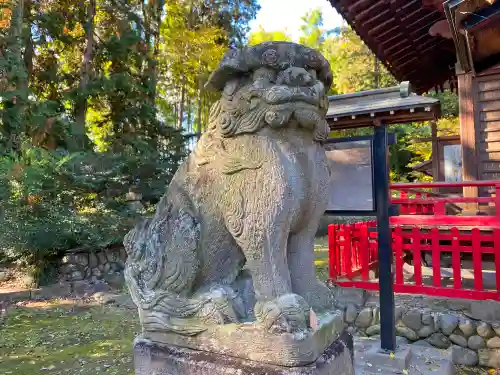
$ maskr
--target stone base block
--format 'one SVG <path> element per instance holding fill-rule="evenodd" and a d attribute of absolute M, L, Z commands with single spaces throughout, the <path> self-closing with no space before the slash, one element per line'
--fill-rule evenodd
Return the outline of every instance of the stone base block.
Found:
<path fill-rule="evenodd" d="M 355 353 L 356 375 L 393 374 L 422 375 L 455 375 L 455 368 L 452 364 L 449 351 L 437 349 L 433 347 L 425 347 L 421 346 L 404 344 L 398 345 L 397 350 L 392 355 L 380 352 L 380 341 L 369 338 L 357 338 L 355 342 Z"/>
<path fill-rule="evenodd" d="M 397 350 L 393 353 L 389 353 L 381 350 L 380 345 L 373 345 L 366 353 L 365 360 L 363 363 L 365 369 L 369 370 L 374 367 L 378 369 L 391 369 L 396 370 L 400 372 L 408 368 L 412 355 L 409 345 L 398 346 Z"/>
<path fill-rule="evenodd" d="M 291 367 L 277 366 L 233 357 L 216 353 L 195 350 L 168 345 L 160 345 L 138 339 L 134 344 L 135 375 L 354 375 L 353 346 L 353 339 L 348 333 L 344 333 L 332 343 L 322 355 L 309 365 L 298 367 Z"/>

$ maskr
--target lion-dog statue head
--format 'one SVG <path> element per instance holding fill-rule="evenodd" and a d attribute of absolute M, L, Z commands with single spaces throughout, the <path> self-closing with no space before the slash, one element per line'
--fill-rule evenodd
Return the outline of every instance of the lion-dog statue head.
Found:
<path fill-rule="evenodd" d="M 267 126 L 273 129 L 277 129 L 285 127 L 309 130 L 314 133 L 314 140 L 321 141 L 326 139 L 329 129 L 324 119 L 328 106 L 326 91 L 332 84 L 332 76 L 329 64 L 321 54 L 305 46 L 287 42 L 269 42 L 245 49 L 231 50 L 225 55 L 216 71 L 212 73 L 205 87 L 210 90 L 223 92 L 221 99 L 215 103 L 211 111 L 210 128 L 217 127 L 222 137 L 230 137 L 245 133 L 254 133 Z"/>

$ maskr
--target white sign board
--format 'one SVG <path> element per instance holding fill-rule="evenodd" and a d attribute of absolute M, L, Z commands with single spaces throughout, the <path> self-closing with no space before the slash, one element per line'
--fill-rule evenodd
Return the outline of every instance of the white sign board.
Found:
<path fill-rule="evenodd" d="M 445 181 L 448 182 L 462 182 L 462 164 L 461 145 L 457 144 L 455 145 L 445 145 L 443 148 L 444 169 Z"/>
<path fill-rule="evenodd" d="M 370 140 L 359 140 L 355 141 L 328 143 L 325 144 L 326 155 L 329 161 L 332 175 L 331 193 L 327 211 L 374 211 L 374 206 L 372 168 L 372 149 Z"/>

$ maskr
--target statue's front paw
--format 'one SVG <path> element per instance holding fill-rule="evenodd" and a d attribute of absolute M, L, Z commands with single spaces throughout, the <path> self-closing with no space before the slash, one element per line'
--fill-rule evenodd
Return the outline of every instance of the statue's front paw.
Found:
<path fill-rule="evenodd" d="M 285 333 L 292 333 L 300 331 L 307 331 L 310 327 L 310 309 L 308 304 L 301 296 L 294 294 L 287 294 L 281 296 L 274 300 L 265 302 L 258 302 L 255 306 L 255 314 L 258 322 L 262 323 L 268 331 L 278 334 Z"/>

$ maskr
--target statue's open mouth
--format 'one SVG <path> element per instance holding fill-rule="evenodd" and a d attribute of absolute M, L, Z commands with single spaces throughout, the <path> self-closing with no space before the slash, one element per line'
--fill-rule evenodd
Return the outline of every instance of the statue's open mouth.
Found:
<path fill-rule="evenodd" d="M 268 105 L 276 105 L 294 102 L 301 102 L 309 104 L 316 107 L 321 107 L 325 97 L 323 84 L 318 83 L 314 85 L 305 87 L 303 86 L 292 87 L 288 86 L 274 86 L 267 90 L 263 98 Z"/>

